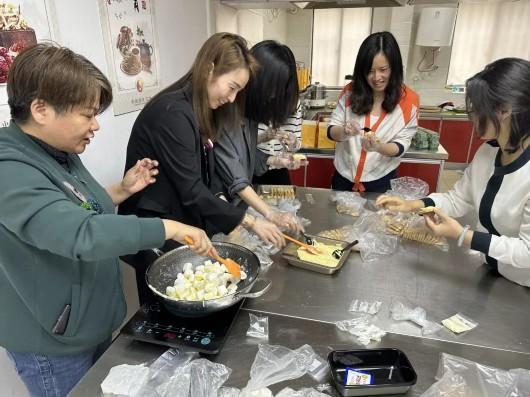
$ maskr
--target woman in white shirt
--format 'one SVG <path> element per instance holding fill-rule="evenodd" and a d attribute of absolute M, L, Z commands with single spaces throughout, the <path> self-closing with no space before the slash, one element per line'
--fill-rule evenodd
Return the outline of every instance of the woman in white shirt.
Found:
<path fill-rule="evenodd" d="M 335 171 L 332 181 L 332 188 L 337 190 L 386 192 L 390 187 L 390 180 L 396 177 L 401 155 L 408 149 L 417 129 L 417 113 L 419 104 L 417 95 L 409 88 L 403 84 L 403 71 L 402 60 L 398 44 L 393 35 L 387 31 L 370 34 L 361 44 L 356 61 L 352 82 L 345 86 L 339 100 L 328 127 L 328 138 L 337 141 L 334 161 Z"/>
<path fill-rule="evenodd" d="M 504 58 L 491 63 L 483 70 L 468 80 L 466 84 L 466 107 L 477 133 L 482 139 L 491 141 L 482 145 L 461 180 L 448 193 L 435 193 L 422 200 L 405 200 L 389 196 L 380 196 L 376 202 L 379 206 L 398 211 L 414 211 L 426 206 L 435 206 L 434 212 L 425 219 L 427 225 L 437 235 L 457 240 L 458 246 L 465 245 L 486 255 L 486 262 L 495 268 L 502 275 L 512 281 L 525 286 L 530 286 L 530 75 L 530 61 L 516 58 Z M 463 226 L 453 218 L 462 216 L 471 211 L 476 213 L 478 220 L 475 230 L 471 230 L 469 225 Z"/>

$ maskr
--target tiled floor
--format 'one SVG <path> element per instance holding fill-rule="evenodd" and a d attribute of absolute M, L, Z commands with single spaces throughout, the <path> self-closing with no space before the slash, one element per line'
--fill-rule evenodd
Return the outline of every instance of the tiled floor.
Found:
<path fill-rule="evenodd" d="M 445 169 L 442 173 L 440 184 L 440 192 L 445 192 L 449 191 L 458 180 L 462 177 L 463 173 L 463 171 L 459 170 L 449 170 Z"/>

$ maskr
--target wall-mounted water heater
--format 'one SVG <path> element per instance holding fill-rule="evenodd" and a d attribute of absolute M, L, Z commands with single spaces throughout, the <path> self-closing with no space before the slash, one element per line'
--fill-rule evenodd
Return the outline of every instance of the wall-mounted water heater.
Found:
<path fill-rule="evenodd" d="M 426 7 L 421 11 L 416 40 L 416 45 L 422 46 L 433 47 L 449 46 L 451 45 L 457 12 L 457 7 L 452 8 Z"/>

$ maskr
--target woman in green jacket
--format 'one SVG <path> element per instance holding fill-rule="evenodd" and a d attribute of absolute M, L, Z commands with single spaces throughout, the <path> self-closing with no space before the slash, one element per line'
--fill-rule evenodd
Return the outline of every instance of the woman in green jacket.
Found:
<path fill-rule="evenodd" d="M 90 61 L 68 49 L 41 43 L 24 51 L 14 60 L 8 76 L 7 89 L 12 119 L 10 125 L 0 131 L 0 261 L 0 301 L 3 305 L 0 317 L 0 346 L 4 347 L 32 396 L 62 396 L 67 394 L 90 367 L 124 319 L 126 312 L 118 256 L 145 249 L 163 246 L 165 240 L 173 240 L 183 243 L 187 234 L 196 242 L 190 248 L 204 255 L 212 245 L 203 230 L 170 220 L 116 215 L 114 206 L 155 181 L 157 161 L 143 158 L 134 165 L 121 182 L 105 190 L 88 172 L 77 156 L 85 150 L 99 127 L 96 117 L 111 104 L 112 91 L 109 81 Z"/>

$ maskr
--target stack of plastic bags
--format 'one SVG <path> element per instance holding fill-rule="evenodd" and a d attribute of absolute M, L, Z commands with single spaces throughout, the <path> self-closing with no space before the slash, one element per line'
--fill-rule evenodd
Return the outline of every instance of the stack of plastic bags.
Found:
<path fill-rule="evenodd" d="M 120 365 L 112 368 L 100 387 L 103 393 L 131 397 L 272 397 L 273 395 L 267 387 L 280 382 L 301 377 L 306 374 L 320 382 L 327 374 L 327 364 L 308 344 L 293 350 L 277 345 L 260 344 L 250 371 L 250 380 L 242 390 L 232 387 L 223 387 L 232 370 L 223 365 L 200 358 L 197 353 L 181 353 L 174 349 L 169 349 L 151 365 Z M 300 396 L 319 397 L 326 396 L 316 390 L 307 388 L 297 391 L 287 388 L 278 393 L 279 397 L 296 397 Z"/>

